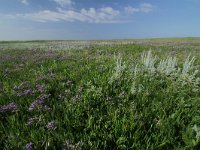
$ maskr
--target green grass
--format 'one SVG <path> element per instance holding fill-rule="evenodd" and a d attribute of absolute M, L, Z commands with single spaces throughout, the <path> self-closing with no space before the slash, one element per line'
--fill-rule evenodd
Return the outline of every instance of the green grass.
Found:
<path fill-rule="evenodd" d="M 79 42 L 77 41 L 28 42 L 24 45 L 21 43 L 0 43 L 0 149 L 26 149 L 26 144 L 32 142 L 33 144 L 33 149 L 123 149 L 194 149 L 199 149 L 200 145 L 200 74 L 197 67 L 200 63 L 200 44 L 191 39 L 178 40 L 174 39 L 161 40 L 158 41 L 154 40 L 139 40 L 135 41 L 127 40 L 116 41 L 109 43 L 111 41 L 90 41 L 88 45 L 84 46 L 80 49 L 73 46 Z M 14 102 L 18 107 L 3 112 L 8 104 L 13 102 Z M 40 100 L 40 105 L 30 110 L 32 103 Z M 186 61 L 190 53 L 190 61 L 194 55 L 196 60 L 190 63 Z M 36 118 L 32 124 L 28 124 L 29 118 Z M 173 67 L 172 60 L 176 57 L 178 59 Z M 47 126 L 49 122 L 53 122 L 52 128 Z M 165 66 L 160 64 L 162 60 L 166 62 Z M 59 48 L 57 44 L 65 46 Z M 167 56 L 172 59 L 166 60 Z M 152 60 L 157 56 L 155 62 Z M 69 48 L 65 48 L 69 43 Z M 147 54 L 150 49 L 151 53 Z M 142 53 L 144 57 L 141 59 Z"/>

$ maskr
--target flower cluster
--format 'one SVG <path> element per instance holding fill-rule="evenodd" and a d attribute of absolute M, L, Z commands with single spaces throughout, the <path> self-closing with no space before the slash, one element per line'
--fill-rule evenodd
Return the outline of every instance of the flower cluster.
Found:
<path fill-rule="evenodd" d="M 1 113 L 8 112 L 16 111 L 18 108 L 17 104 L 13 102 L 11 103 L 7 104 L 9 105 L 0 106 L 0 111 Z"/>
<path fill-rule="evenodd" d="M 34 94 L 34 91 L 31 89 L 27 89 L 29 90 L 25 90 L 17 94 L 17 96 L 25 96 Z"/>
<path fill-rule="evenodd" d="M 33 145 L 35 145 L 31 142 L 30 142 L 26 144 L 26 149 L 28 150 L 32 150 L 33 149 Z"/>
<path fill-rule="evenodd" d="M 42 107 L 45 102 L 49 96 L 50 95 L 44 94 L 40 95 L 34 102 L 33 101 L 29 108 L 29 111 L 33 111 L 34 108 Z"/>
<path fill-rule="evenodd" d="M 29 118 L 27 124 L 28 125 L 32 125 L 32 124 L 40 122 L 42 120 L 39 118 Z"/>
<path fill-rule="evenodd" d="M 57 128 L 55 123 L 56 122 L 52 121 L 50 122 L 46 125 L 47 129 L 51 130 L 55 130 Z"/>
<path fill-rule="evenodd" d="M 22 82 L 19 86 L 15 86 L 14 89 L 14 90 L 18 92 L 17 95 L 17 96 L 21 97 L 19 96 L 25 96 L 34 94 L 34 90 L 33 92 L 32 87 L 31 89 L 29 84 L 31 84 L 27 81 L 24 82 Z"/>

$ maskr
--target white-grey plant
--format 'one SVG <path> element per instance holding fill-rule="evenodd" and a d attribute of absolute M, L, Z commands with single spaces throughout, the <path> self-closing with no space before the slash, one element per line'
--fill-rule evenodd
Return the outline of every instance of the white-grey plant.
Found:
<path fill-rule="evenodd" d="M 184 63 L 183 64 L 182 70 L 181 71 L 178 77 L 178 80 L 176 81 L 180 82 L 180 83 L 182 87 L 188 84 L 189 82 L 190 86 L 191 84 L 193 88 L 192 90 L 196 92 L 200 91 L 198 90 L 200 85 L 200 80 L 198 76 L 197 76 L 199 72 L 199 70 L 195 69 L 194 65 L 195 57 L 190 58 L 192 57 L 189 55 L 186 59 Z"/>
<path fill-rule="evenodd" d="M 122 63 L 122 58 L 120 54 L 119 55 L 116 59 L 115 57 L 116 61 L 116 64 L 113 74 L 110 79 L 109 82 L 110 83 L 112 84 L 113 82 L 120 79 L 122 75 L 122 74 L 125 70 L 127 66 L 126 65 L 123 61 Z"/>
<path fill-rule="evenodd" d="M 182 74 L 183 76 L 187 76 L 190 70 L 194 68 L 194 64 L 193 66 L 195 59 L 195 57 L 189 58 L 192 56 L 189 55 L 185 61 L 183 65 Z"/>
<path fill-rule="evenodd" d="M 151 51 L 146 52 L 148 53 L 143 53 L 141 56 L 141 60 L 144 67 L 144 69 L 145 69 L 151 72 L 152 73 L 154 73 L 156 69 L 155 66 L 156 61 L 157 59 L 155 55 L 154 57 Z"/>
<path fill-rule="evenodd" d="M 159 76 L 166 75 L 179 85 L 180 88 L 185 86 L 189 84 L 191 85 L 193 89 L 192 90 L 197 92 L 199 88 L 200 84 L 200 78 L 196 75 L 200 74 L 198 69 L 194 70 L 195 68 L 193 64 L 194 64 L 195 58 L 189 55 L 184 62 L 182 67 L 178 67 L 177 62 L 178 64 L 176 57 L 169 57 L 169 56 L 165 59 L 158 60 L 157 57 L 152 55 L 151 51 L 146 52 L 148 53 L 143 53 L 141 57 L 142 66 L 140 63 L 139 63 L 133 66 L 132 67 L 131 71 L 132 75 L 132 80 L 131 93 L 134 94 L 143 91 L 144 88 L 141 83 L 136 82 L 140 74 L 144 76 L 149 76 L 150 78 L 150 82 L 154 77 L 155 76 Z"/>
<path fill-rule="evenodd" d="M 177 69 L 176 65 L 177 67 L 177 61 L 175 57 L 174 58 L 172 57 L 167 57 L 166 59 L 160 60 L 159 64 L 158 62 L 157 70 L 158 72 L 168 75 L 175 73 L 176 73 Z"/>
<path fill-rule="evenodd" d="M 148 53 L 143 53 L 141 56 L 142 66 L 143 64 L 145 71 L 146 69 L 149 73 L 153 73 L 158 72 L 166 75 L 175 76 L 179 78 L 186 78 L 192 80 L 193 80 L 198 72 L 198 70 L 196 70 L 191 72 L 189 72 L 195 68 L 194 65 L 195 57 L 188 56 L 183 64 L 183 67 L 181 68 L 177 66 L 177 61 L 176 57 L 169 57 L 169 56 L 165 59 L 157 60 L 157 57 L 152 55 L 151 51 L 146 52 Z M 157 61 L 157 65 L 156 63 Z"/>
<path fill-rule="evenodd" d="M 129 66 L 129 69 L 133 76 L 131 77 L 135 78 L 139 73 L 141 69 L 141 68 L 138 63 L 134 64 L 133 64 Z"/>

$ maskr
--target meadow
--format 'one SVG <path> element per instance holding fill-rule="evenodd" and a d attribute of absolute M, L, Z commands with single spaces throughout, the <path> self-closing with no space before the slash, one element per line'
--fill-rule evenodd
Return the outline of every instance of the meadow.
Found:
<path fill-rule="evenodd" d="M 107 150 L 112 149 L 131 149 L 135 150 L 152 149 L 157 149 L 196 150 L 200 149 L 200 38 L 184 38 L 180 39 L 154 39 L 132 40 L 88 41 L 24 41 L 0 42 L 0 150 L 20 150 L 25 149 L 29 150 L 34 149 L 43 150 L 81 149 L 88 150 L 103 149 Z"/>

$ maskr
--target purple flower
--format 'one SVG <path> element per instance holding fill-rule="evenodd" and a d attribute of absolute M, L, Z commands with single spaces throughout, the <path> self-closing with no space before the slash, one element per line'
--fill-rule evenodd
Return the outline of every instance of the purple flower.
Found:
<path fill-rule="evenodd" d="M 54 121 L 52 121 L 48 123 L 46 127 L 47 127 L 47 129 L 51 130 L 55 130 L 57 128 Z"/>
<path fill-rule="evenodd" d="M 38 118 L 29 118 L 27 124 L 28 125 L 32 125 L 32 124 L 40 121 L 40 119 Z"/>
<path fill-rule="evenodd" d="M 28 81 L 24 81 L 26 82 L 22 82 L 19 86 L 15 86 L 14 89 L 15 91 L 19 91 L 18 92 L 17 96 L 23 96 L 32 95 L 34 92 L 30 87 L 29 83 L 30 84 Z"/>
<path fill-rule="evenodd" d="M 32 150 L 33 149 L 33 145 L 35 145 L 31 142 L 30 142 L 26 144 L 26 149 L 28 150 Z"/>
<path fill-rule="evenodd" d="M 50 95 L 43 94 L 41 95 L 33 102 L 29 108 L 29 111 L 31 111 L 35 108 L 40 107 L 44 104 L 46 100 L 49 96 Z"/>
<path fill-rule="evenodd" d="M 29 90 L 25 90 L 17 94 L 17 96 L 23 96 L 32 95 L 34 92 L 33 93 L 32 89 L 27 89 Z"/>
<path fill-rule="evenodd" d="M 9 105 L 0 106 L 0 111 L 1 113 L 8 112 L 16 111 L 17 109 L 18 108 L 16 103 L 12 102 L 12 103 L 7 104 Z"/>
<path fill-rule="evenodd" d="M 22 90 L 20 86 L 16 86 L 12 89 L 17 90 Z"/>

